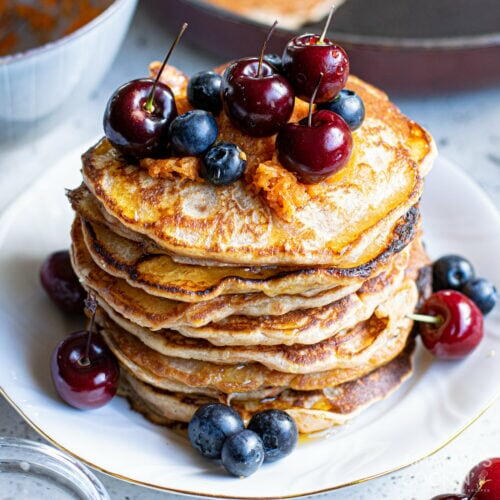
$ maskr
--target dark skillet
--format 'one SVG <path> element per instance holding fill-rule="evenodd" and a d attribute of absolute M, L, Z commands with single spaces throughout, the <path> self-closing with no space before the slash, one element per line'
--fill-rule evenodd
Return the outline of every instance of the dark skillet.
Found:
<path fill-rule="evenodd" d="M 335 14 L 329 36 L 339 42 L 349 53 L 353 73 L 385 89 L 407 92 L 450 91 L 500 84 L 500 0 L 348 0 Z M 150 0 L 148 3 L 158 19 L 172 27 L 186 20 L 191 24 L 185 38 L 227 59 L 256 54 L 269 27 L 205 4 L 202 0 Z M 277 29 L 269 50 L 279 52 L 294 32 Z M 300 32 L 320 31 L 319 26 L 306 26 Z"/>

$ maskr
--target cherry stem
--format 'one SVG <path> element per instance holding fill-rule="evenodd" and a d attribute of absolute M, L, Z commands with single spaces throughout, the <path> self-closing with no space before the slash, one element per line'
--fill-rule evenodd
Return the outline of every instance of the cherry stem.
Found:
<path fill-rule="evenodd" d="M 311 97 L 309 104 L 308 123 L 308 127 L 312 127 L 312 111 L 314 102 L 322 80 L 324 75 L 323 73 L 320 73 L 317 84 Z"/>
<path fill-rule="evenodd" d="M 153 103 L 154 99 L 154 93 L 159 80 L 170 57 L 175 48 L 179 42 L 189 24 L 183 23 L 178 33 L 167 54 L 158 72 L 144 107 L 145 110 L 150 113 L 154 111 L 154 107 Z"/>
<path fill-rule="evenodd" d="M 88 366 L 90 363 L 90 350 L 91 340 L 95 325 L 95 319 L 97 308 L 97 302 L 95 296 L 90 293 L 85 301 L 85 307 L 92 313 L 87 330 L 88 334 L 85 352 L 85 354 L 79 361 L 82 366 Z"/>
<path fill-rule="evenodd" d="M 326 35 L 328 29 L 330 25 L 335 7 L 336 6 L 332 5 L 324 27 L 320 37 L 317 43 L 322 44 Z"/>
<path fill-rule="evenodd" d="M 418 322 L 422 322 L 432 324 L 436 324 L 436 325 L 440 324 L 444 321 L 443 320 L 441 316 L 434 316 L 419 314 L 410 314 L 406 315 L 408 318 Z"/>
<path fill-rule="evenodd" d="M 277 19 L 271 27 L 266 37 L 262 46 L 259 61 L 257 76 L 260 78 L 262 75 L 262 70 L 263 60 L 266 48 L 269 41 L 278 23 Z"/>

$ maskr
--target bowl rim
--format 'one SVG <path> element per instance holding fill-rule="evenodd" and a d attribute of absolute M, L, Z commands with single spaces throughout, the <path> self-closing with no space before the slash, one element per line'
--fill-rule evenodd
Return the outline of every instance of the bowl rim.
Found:
<path fill-rule="evenodd" d="M 97 16 L 90 21 L 74 31 L 53 41 L 22 51 L 0 57 L 0 66 L 30 58 L 42 53 L 48 52 L 84 35 L 98 26 L 110 17 L 128 3 L 136 3 L 138 0 L 112 0 L 111 4 Z"/>
<path fill-rule="evenodd" d="M 46 460 L 58 463 L 64 470 L 55 471 L 59 475 L 63 475 L 77 488 L 90 496 L 96 500 L 110 500 L 109 494 L 97 476 L 87 467 L 73 456 L 66 453 L 61 449 L 42 442 L 15 436 L 0 436 L 0 456 L 3 450 L 7 450 L 12 452 L 25 451 L 34 455 L 34 457 L 24 458 L 23 462 L 30 464 L 37 464 L 36 458 L 43 456 Z M 76 484 L 75 477 L 85 484 L 86 491 L 84 491 L 81 484 Z M 6 458 L 6 462 L 19 460 L 16 458 Z M 71 475 L 67 477 L 64 473 Z"/>
<path fill-rule="evenodd" d="M 369 49 L 425 50 L 452 50 L 475 49 L 500 46 L 500 32 L 491 32 L 482 34 L 451 37 L 416 38 L 408 37 L 391 37 L 368 35 L 360 35 L 352 33 L 340 32 L 334 36 L 336 41 Z M 228 17 L 237 23 L 251 25 L 260 29 L 270 27 L 266 23 L 250 18 L 245 17 L 202 0 L 177 0 L 183 3 L 192 5 L 199 9 L 208 11 L 218 16 Z M 292 37 L 298 34 L 296 30 L 278 27 L 279 32 L 288 33 Z"/>

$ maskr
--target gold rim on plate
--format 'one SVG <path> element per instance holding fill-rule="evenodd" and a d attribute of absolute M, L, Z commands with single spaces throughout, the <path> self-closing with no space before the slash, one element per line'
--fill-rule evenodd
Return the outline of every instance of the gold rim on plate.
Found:
<path fill-rule="evenodd" d="M 392 469 L 332 487 L 285 496 L 269 497 L 260 497 L 252 496 L 250 497 L 219 495 L 186 490 L 180 490 L 160 486 L 127 477 L 117 473 L 109 471 L 87 460 L 80 457 L 60 444 L 35 424 L 17 405 L 8 395 L 4 389 L 0 386 L 0 393 L 31 428 L 37 432 L 49 442 L 56 447 L 90 467 L 109 476 L 137 485 L 172 493 L 210 498 L 217 498 L 233 500 L 274 500 L 272 499 L 281 500 L 297 498 L 312 495 L 325 493 L 366 482 L 400 470 L 410 466 L 433 455 L 445 447 L 453 441 L 473 424 L 485 413 L 490 409 L 500 396 L 500 392 L 471 420 L 436 448 L 430 452 L 408 463 L 400 465 Z"/>

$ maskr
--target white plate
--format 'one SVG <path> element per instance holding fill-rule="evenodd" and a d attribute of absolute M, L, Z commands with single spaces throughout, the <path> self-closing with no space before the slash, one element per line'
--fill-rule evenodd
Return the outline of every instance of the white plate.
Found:
<path fill-rule="evenodd" d="M 373 407 L 354 421 L 325 438 L 301 443 L 297 450 L 283 461 L 264 466 L 256 475 L 240 481 L 226 475 L 218 465 L 197 456 L 184 439 L 163 428 L 151 424 L 130 409 L 124 400 L 117 398 L 104 408 L 91 412 L 82 412 L 68 407 L 57 398 L 50 381 L 49 358 L 54 345 L 73 328 L 48 300 L 39 285 L 38 270 L 41 262 L 48 253 L 68 246 L 68 235 L 72 214 L 64 195 L 64 187 L 76 187 L 80 182 L 79 165 L 80 150 L 64 159 L 35 183 L 0 219 L 0 388 L 28 422 L 55 444 L 97 469 L 127 480 L 171 491 L 221 497 L 289 497 L 325 491 L 372 478 L 408 465 L 436 451 L 459 433 L 485 410 L 497 396 L 500 377 L 500 310 L 488 317 L 485 339 L 475 353 L 462 362 L 438 362 L 422 350 L 418 350 L 415 375 L 389 399 Z M 500 284 L 500 222 L 498 213 L 480 189 L 457 168 L 440 157 L 428 180 L 424 204 L 426 239 L 431 256 L 435 257 L 448 252 L 463 254 L 472 260 L 479 273 Z"/>

